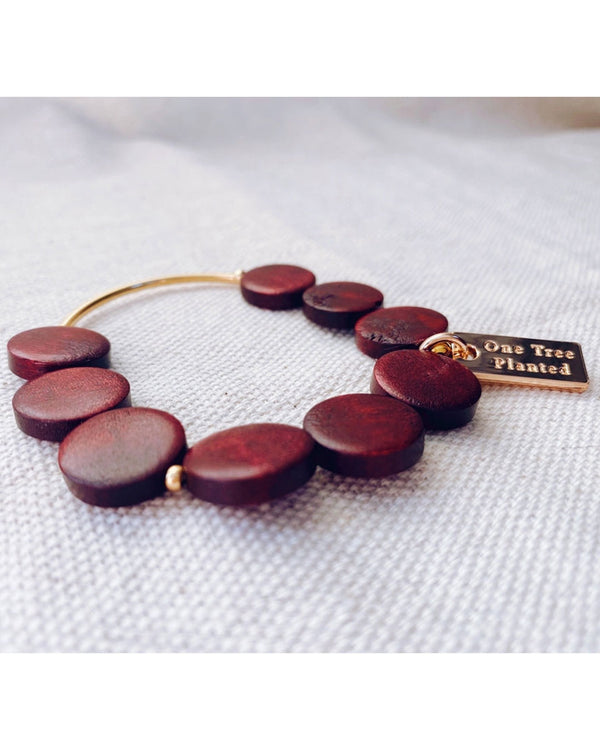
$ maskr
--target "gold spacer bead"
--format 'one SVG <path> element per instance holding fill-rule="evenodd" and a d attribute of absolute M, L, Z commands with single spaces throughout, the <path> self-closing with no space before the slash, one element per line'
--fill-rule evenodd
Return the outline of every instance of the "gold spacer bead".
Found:
<path fill-rule="evenodd" d="M 165 482 L 166 489 L 172 492 L 177 492 L 181 490 L 184 476 L 184 471 L 182 465 L 173 465 L 166 471 Z"/>

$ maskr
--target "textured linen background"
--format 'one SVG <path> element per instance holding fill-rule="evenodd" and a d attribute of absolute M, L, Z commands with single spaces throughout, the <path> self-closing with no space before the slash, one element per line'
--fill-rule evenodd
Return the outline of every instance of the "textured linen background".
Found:
<path fill-rule="evenodd" d="M 4 651 L 576 651 L 600 650 L 600 526 L 598 452 L 600 169 L 600 105 L 597 100 L 543 101 L 461 100 L 223 100 L 4 100 L 0 102 L 1 332 L 4 340 L 26 328 L 57 323 L 78 304 L 112 286 L 158 275 L 248 268 L 271 262 L 298 263 L 314 270 L 320 281 L 351 279 L 381 287 L 389 304 L 430 306 L 447 314 L 452 329 L 579 341 L 593 382 L 585 395 L 485 386 L 476 419 L 462 430 L 428 435 L 423 460 L 406 473 L 379 481 L 348 479 L 320 470 L 306 487 L 270 507 L 248 511 L 215 508 L 183 493 L 129 509 L 105 510 L 87 506 L 70 496 L 56 464 L 57 446 L 26 437 L 14 425 L 10 401 L 21 380 L 1 367 L 0 646 Z M 249 421 L 280 421 L 298 425 L 311 405 L 334 394 L 367 391 L 373 362 L 354 347 L 351 334 L 319 329 L 296 311 L 273 313 L 248 306 L 233 288 L 185 287 L 149 293 L 114 303 L 83 321 L 111 338 L 114 368 L 130 379 L 134 404 L 166 409 L 183 421 L 190 444 L 213 431 Z"/>

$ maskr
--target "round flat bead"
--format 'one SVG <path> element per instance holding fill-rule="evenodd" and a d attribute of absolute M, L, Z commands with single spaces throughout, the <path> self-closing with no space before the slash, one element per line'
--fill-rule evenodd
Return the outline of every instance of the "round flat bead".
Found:
<path fill-rule="evenodd" d="M 481 392 L 481 386 L 475 375 L 458 361 L 430 352 L 406 349 L 391 352 L 378 359 L 375 364 L 371 384 L 371 391 L 376 394 L 385 394 L 405 402 L 419 411 L 427 428 L 436 429 L 448 429 L 466 424 L 473 418 Z"/>
<path fill-rule="evenodd" d="M 298 266 L 281 264 L 273 264 L 259 267 L 244 273 L 241 280 L 241 291 L 245 300 L 251 304 L 265 309 L 278 310 L 295 308 L 302 306 L 302 296 L 304 291 L 316 283 L 316 279 L 313 273 L 308 270 Z"/>
<path fill-rule="evenodd" d="M 355 327 L 355 338 L 358 348 L 364 353 L 374 358 L 378 358 L 390 351 L 405 348 L 416 348 L 429 336 L 446 331 L 448 327 L 448 321 L 445 316 L 433 310 L 427 308 L 406 306 L 400 307 L 380 308 L 360 318 Z"/>
<path fill-rule="evenodd" d="M 414 409 L 400 402 L 386 397 L 367 394 L 348 394 L 327 399 L 313 407 L 307 414 L 304 421 L 304 427 L 317 444 L 317 463 L 328 470 L 348 476 L 373 478 L 385 476 L 405 470 L 417 462 L 423 453 L 424 445 L 424 429 L 422 419 Z"/>
<path fill-rule="evenodd" d="M 314 286 L 303 293 L 303 311 L 308 319 L 324 327 L 343 329 L 353 328 L 359 318 L 377 308 L 383 303 L 383 294 L 378 290 L 368 285 L 351 282 L 332 282 Z"/>
<path fill-rule="evenodd" d="M 218 432 L 196 443 L 186 454 L 183 465 L 188 489 L 198 498 L 221 505 L 246 506 L 269 501 L 297 489 L 310 479 L 315 470 L 314 442 L 303 429 L 283 424 L 260 423 L 240 426 Z"/>
<path fill-rule="evenodd" d="M 22 385 L 13 397 L 13 407 L 17 424 L 23 432 L 39 439 L 53 441 L 60 441 L 74 428 L 83 421 L 105 411 L 130 405 L 130 387 L 126 378 L 114 371 L 99 368 L 85 367 L 63 369 L 47 373 Z"/>
<path fill-rule="evenodd" d="M 108 367 L 110 344 L 107 338 L 97 332 L 83 328 L 68 326 L 51 326 L 27 330 L 13 336 L 7 344 L 9 366 L 12 372 L 25 379 L 33 379 L 47 372 L 63 368 L 85 366 Z"/>
<path fill-rule="evenodd" d="M 186 449 L 185 432 L 180 422 L 168 413 L 150 408 L 129 407 L 102 413 L 84 422 L 70 432 L 60 445 L 58 459 L 68 487 L 75 496 L 89 504 L 106 507 L 130 506 L 161 495 L 165 492 L 165 475 L 170 466 L 181 462 Z"/>

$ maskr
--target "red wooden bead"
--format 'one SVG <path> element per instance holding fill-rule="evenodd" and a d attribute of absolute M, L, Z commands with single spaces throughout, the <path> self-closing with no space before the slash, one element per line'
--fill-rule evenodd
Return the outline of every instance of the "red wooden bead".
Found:
<path fill-rule="evenodd" d="M 481 392 L 481 386 L 475 375 L 457 360 L 430 352 L 409 349 L 390 352 L 379 359 L 375 363 L 371 385 L 372 393 L 391 396 L 410 405 L 419 411 L 427 428 L 436 429 L 448 429 L 466 424 L 473 418 Z"/>
<path fill-rule="evenodd" d="M 446 331 L 448 327 L 448 322 L 445 316 L 433 310 L 427 308 L 406 306 L 402 307 L 380 308 L 360 318 L 355 327 L 355 338 L 358 348 L 364 353 L 372 357 L 377 358 L 390 351 L 403 348 L 416 348 L 429 336 Z"/>
<path fill-rule="evenodd" d="M 351 282 L 332 282 L 314 286 L 303 293 L 303 311 L 308 319 L 324 327 L 347 329 L 353 327 L 359 318 L 377 308 L 383 303 L 383 294 L 372 286 Z"/>
<path fill-rule="evenodd" d="M 358 477 L 382 477 L 402 471 L 413 465 L 421 457 L 424 447 L 424 427 L 420 416 L 414 409 L 400 402 L 386 397 L 367 394 L 348 394 L 327 399 L 313 407 L 307 414 L 304 421 L 304 428 L 317 443 L 317 464 L 339 474 Z"/>
<path fill-rule="evenodd" d="M 258 307 L 276 310 L 295 308 L 302 306 L 302 295 L 304 291 L 315 284 L 316 279 L 313 273 L 308 270 L 298 266 L 282 264 L 274 264 L 255 268 L 243 274 L 241 281 L 241 291 L 245 300 Z"/>
<path fill-rule="evenodd" d="M 105 411 L 130 405 L 130 387 L 128 381 L 117 372 L 99 368 L 86 367 L 63 369 L 47 373 L 22 385 L 13 397 L 13 407 L 17 424 L 23 432 L 39 439 L 54 441 L 60 441 L 75 427 L 86 419 Z"/>
<path fill-rule="evenodd" d="M 58 461 L 68 487 L 75 496 L 89 504 L 107 507 L 130 506 L 163 494 L 165 490 L 165 473 L 171 465 L 180 463 L 186 450 L 185 432 L 179 421 L 169 414 L 155 409 L 129 407 L 99 414 L 84 422 L 70 432 L 60 445 Z"/>
<path fill-rule="evenodd" d="M 67 326 L 50 326 L 27 330 L 13 336 L 7 343 L 9 368 L 17 375 L 26 379 L 32 379 L 50 371 L 65 368 L 82 366 L 109 367 L 110 342 L 102 335 L 89 329 Z"/>
<path fill-rule="evenodd" d="M 314 442 L 303 429 L 283 424 L 260 423 L 240 426 L 218 432 L 196 443 L 186 454 L 183 465 L 188 489 L 196 496 L 203 500 L 222 505 L 247 506 L 269 501 L 297 489 L 309 480 L 315 471 Z"/>

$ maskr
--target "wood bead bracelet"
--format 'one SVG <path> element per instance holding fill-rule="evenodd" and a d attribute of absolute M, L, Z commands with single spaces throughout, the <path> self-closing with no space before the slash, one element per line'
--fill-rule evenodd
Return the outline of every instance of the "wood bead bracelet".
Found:
<path fill-rule="evenodd" d="M 311 478 L 318 466 L 347 476 L 376 478 L 398 473 L 414 465 L 423 454 L 425 429 L 450 429 L 466 424 L 473 418 L 481 393 L 481 381 L 581 391 L 589 384 L 579 344 L 499 336 L 447 333 L 448 320 L 437 311 L 418 307 L 383 307 L 383 293 L 368 285 L 351 282 L 316 283 L 315 275 L 302 267 L 277 264 L 229 274 L 166 277 L 117 288 L 77 308 L 61 325 L 31 329 L 13 336 L 7 344 L 9 368 L 26 381 L 13 396 L 13 409 L 18 426 L 27 434 L 40 439 L 60 442 L 58 462 L 70 491 L 84 502 L 105 507 L 130 506 L 185 486 L 197 498 L 222 505 L 245 506 L 270 501 L 299 488 Z M 303 428 L 275 423 L 245 424 L 206 436 L 188 450 L 183 426 L 174 416 L 156 409 L 131 406 L 129 382 L 109 367 L 110 342 L 98 332 L 74 326 L 85 314 L 118 297 L 143 289 L 190 282 L 238 284 L 246 302 L 271 311 L 302 307 L 307 319 L 327 328 L 354 329 L 357 347 L 375 360 L 370 392 L 335 396 L 314 405 L 304 417 Z"/>

